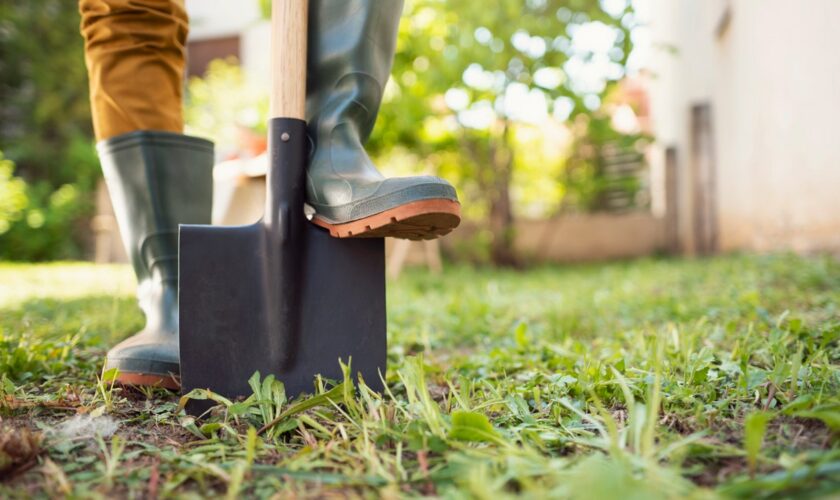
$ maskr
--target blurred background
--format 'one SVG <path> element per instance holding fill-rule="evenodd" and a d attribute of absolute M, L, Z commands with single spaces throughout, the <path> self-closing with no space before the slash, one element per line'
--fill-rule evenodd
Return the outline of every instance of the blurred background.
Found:
<path fill-rule="evenodd" d="M 465 209 L 463 226 L 438 243 L 389 243 L 389 264 L 393 275 L 405 265 L 420 264 L 438 270 L 442 258 L 479 264 L 506 266 L 631 258 L 656 254 L 703 255 L 736 251 L 840 252 L 840 66 L 835 35 L 840 3 L 834 0 L 499 0 L 489 3 L 466 0 L 407 0 L 400 31 L 398 52 L 377 126 L 368 147 L 385 174 L 434 173 L 455 183 Z M 30 261 L 81 259 L 118 263 L 125 259 L 93 147 L 87 85 L 76 2 L 62 0 L 0 3 L 0 259 Z M 259 216 L 263 178 L 269 78 L 268 1 L 186 0 L 191 19 L 186 100 L 187 132 L 217 142 L 215 222 L 246 223 Z"/>

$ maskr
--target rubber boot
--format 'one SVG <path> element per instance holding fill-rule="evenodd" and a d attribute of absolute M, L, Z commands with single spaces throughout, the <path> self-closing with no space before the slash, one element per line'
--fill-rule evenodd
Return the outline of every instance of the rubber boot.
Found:
<path fill-rule="evenodd" d="M 210 224 L 212 191 L 213 144 L 205 140 L 168 132 L 139 131 L 122 135 L 100 142 L 97 147 L 104 174 L 124 244 L 138 282 L 138 301 L 147 321 L 143 330 L 120 343 L 108 352 L 105 369 L 118 368 L 118 382 L 136 385 L 153 385 L 175 389 L 179 388 L 178 285 L 178 224 Z"/>
<path fill-rule="evenodd" d="M 430 176 L 386 178 L 376 169 L 363 147 L 373 128 L 393 62 L 398 26 L 403 4 L 403 0 L 311 0 L 309 16 L 307 103 L 307 118 L 315 149 L 308 168 L 307 187 L 307 202 L 314 210 L 313 222 L 328 229 L 335 237 L 393 237 L 413 239 L 431 239 L 448 233 L 460 223 L 460 207 L 455 190 L 446 180 Z"/>

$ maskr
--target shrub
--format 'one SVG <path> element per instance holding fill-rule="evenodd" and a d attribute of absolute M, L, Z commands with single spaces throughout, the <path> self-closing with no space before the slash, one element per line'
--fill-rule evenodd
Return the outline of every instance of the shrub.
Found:
<path fill-rule="evenodd" d="M 243 127 L 261 135 L 266 135 L 269 116 L 269 102 L 267 89 L 258 82 L 251 81 L 243 71 L 235 58 L 211 60 L 204 77 L 192 77 L 188 83 L 185 104 L 185 120 L 188 133 L 213 139 L 218 151 L 225 152 L 237 149 L 238 128 Z"/>
<path fill-rule="evenodd" d="M 28 204 L 28 200 L 26 192 L 26 183 L 21 179 L 13 176 L 14 166 L 13 162 L 4 158 L 2 151 L 0 151 L 0 235 L 8 232 L 13 223 L 20 219 L 24 210 Z"/>
<path fill-rule="evenodd" d="M 5 161 L 0 168 L 0 259 L 27 260 L 43 260 L 77 258 L 83 255 L 84 242 L 89 238 L 89 225 L 86 219 L 93 204 L 88 201 L 101 174 L 94 150 L 82 39 L 79 33 L 78 3 L 61 0 L 42 0 L 37 2 L 0 2 L 0 148 L 15 165 Z"/>
<path fill-rule="evenodd" d="M 4 159 L 0 151 L 0 259 L 33 261 L 77 258 L 82 256 L 82 240 L 86 223 L 92 204 L 79 184 L 67 183 L 55 189 L 45 180 L 31 184 L 13 174 L 14 164 L 9 160 Z"/>

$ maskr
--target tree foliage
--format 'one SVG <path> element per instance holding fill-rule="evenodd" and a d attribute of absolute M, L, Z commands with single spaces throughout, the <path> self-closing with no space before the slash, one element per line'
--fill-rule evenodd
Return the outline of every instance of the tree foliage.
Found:
<path fill-rule="evenodd" d="M 238 127 L 245 127 L 259 134 L 266 134 L 269 117 L 269 101 L 267 88 L 248 78 L 235 58 L 211 60 L 204 77 L 193 77 L 188 81 L 185 108 L 185 120 L 188 133 L 202 137 L 213 137 L 217 151 L 225 151 L 236 147 Z"/>
<path fill-rule="evenodd" d="M 40 0 L 36 2 L 0 2 L 0 148 L 16 165 L 15 175 L 26 181 L 27 204 L 19 217 L 9 221 L 11 227 L 0 236 L 0 257 L 31 260 L 80 257 L 84 232 L 77 229 L 92 206 L 86 194 L 91 192 L 100 174 L 94 151 L 86 75 L 76 2 L 63 0 Z"/>
<path fill-rule="evenodd" d="M 560 121 L 573 121 L 595 115 L 605 97 L 622 77 L 632 46 L 633 13 L 631 3 L 590 0 L 499 0 L 491 3 L 466 0 L 415 0 L 408 3 L 399 36 L 399 45 L 392 79 L 371 148 L 382 153 L 398 146 L 409 152 L 420 168 L 433 170 L 456 181 L 468 213 L 486 220 L 491 240 L 491 257 L 498 265 L 515 263 L 512 247 L 513 204 L 511 186 L 521 166 L 523 128 L 544 126 L 544 117 L 553 116 Z M 601 38 L 598 50 L 576 42 L 575 35 L 579 30 L 589 30 Z M 602 75 L 591 78 L 600 66 Z M 545 165 L 546 171 L 557 165 Z"/>
<path fill-rule="evenodd" d="M 3 157 L 2 151 L 0 151 L 0 235 L 6 233 L 11 227 L 12 223 L 20 219 L 24 210 L 28 204 L 28 199 L 26 193 L 26 184 L 22 179 L 13 176 L 14 164 Z"/>

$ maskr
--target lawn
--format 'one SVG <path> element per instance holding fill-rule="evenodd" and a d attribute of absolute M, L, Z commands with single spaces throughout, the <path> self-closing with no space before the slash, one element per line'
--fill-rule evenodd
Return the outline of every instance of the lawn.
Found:
<path fill-rule="evenodd" d="M 143 320 L 132 298 L 132 278 L 127 268 L 84 264 L 0 265 L 0 371 L 2 375 L 1 496 L 209 496 L 425 496 L 500 498 L 506 496 L 600 498 L 830 497 L 840 494 L 840 268 L 836 259 L 779 256 L 728 256 L 709 260 L 649 260 L 601 265 L 538 268 L 522 272 L 452 267 L 441 277 L 412 271 L 389 285 L 389 363 L 384 394 L 373 393 L 348 370 L 344 381 L 317 381 L 316 396 L 287 402 L 280 383 L 269 377 L 254 381 L 255 395 L 244 401 L 215 400 L 220 404 L 202 421 L 179 412 L 179 396 L 161 390 L 141 391 L 113 387 L 99 369 L 107 347 L 140 327 Z"/>

